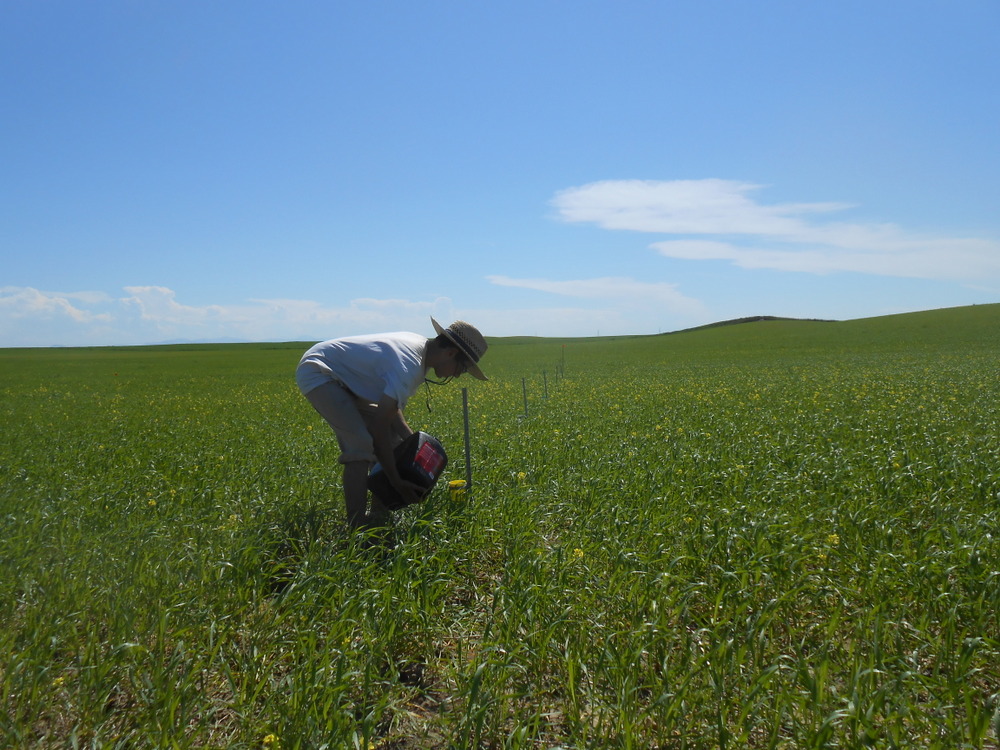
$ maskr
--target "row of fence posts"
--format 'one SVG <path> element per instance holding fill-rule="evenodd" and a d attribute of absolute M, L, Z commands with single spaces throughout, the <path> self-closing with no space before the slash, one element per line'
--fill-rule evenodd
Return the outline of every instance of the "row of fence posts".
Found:
<path fill-rule="evenodd" d="M 472 472 L 469 410 L 468 389 L 463 387 L 462 392 L 464 434 L 465 468 L 465 480 L 453 480 L 449 482 L 449 489 L 452 499 L 464 499 L 473 487 Z M 527 418 L 529 414 L 527 378 L 522 377 L 522 391 L 524 410 L 522 418 Z M 556 370 L 557 378 L 565 377 L 565 345 L 563 345 L 561 358 Z M 548 385 L 547 370 L 542 370 L 543 386 L 543 398 L 548 400 Z"/>
<path fill-rule="evenodd" d="M 528 399 L 527 382 L 527 378 L 522 378 L 522 389 L 524 409 L 523 418 L 529 417 Z M 563 345 L 561 359 L 556 369 L 556 375 L 558 379 L 564 377 L 565 371 L 565 345 Z M 547 370 L 542 370 L 543 386 L 543 398 L 548 399 L 548 387 Z"/>

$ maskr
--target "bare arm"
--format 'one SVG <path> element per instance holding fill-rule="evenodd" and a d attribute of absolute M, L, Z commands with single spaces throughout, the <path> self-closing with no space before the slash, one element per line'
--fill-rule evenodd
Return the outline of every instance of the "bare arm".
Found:
<path fill-rule="evenodd" d="M 373 429 L 373 438 L 375 454 L 392 486 L 411 502 L 419 499 L 421 492 L 419 486 L 402 479 L 396 466 L 393 451 L 393 434 L 408 435 L 413 432 L 406 423 L 397 401 L 384 394 L 376 405 L 377 409 Z"/>
<path fill-rule="evenodd" d="M 397 409 L 396 418 L 394 428 L 398 435 L 404 438 L 414 433 L 414 431 L 408 424 L 405 419 L 402 409 Z"/>

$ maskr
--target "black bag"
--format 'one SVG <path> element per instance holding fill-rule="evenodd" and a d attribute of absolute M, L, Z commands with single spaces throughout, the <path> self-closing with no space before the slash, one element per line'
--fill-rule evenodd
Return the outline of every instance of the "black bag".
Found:
<path fill-rule="evenodd" d="M 446 467 L 448 460 L 445 450 L 437 439 L 424 432 L 415 432 L 398 445 L 394 451 L 395 463 L 401 478 L 423 487 L 424 491 L 417 502 L 425 499 Z M 397 510 L 409 504 L 391 484 L 381 465 L 377 462 L 368 476 L 368 488 L 377 499 L 389 510 Z"/>

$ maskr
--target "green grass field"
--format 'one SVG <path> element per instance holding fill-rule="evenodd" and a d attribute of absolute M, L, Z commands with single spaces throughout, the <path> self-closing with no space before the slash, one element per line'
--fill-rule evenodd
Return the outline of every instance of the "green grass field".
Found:
<path fill-rule="evenodd" d="M 474 487 L 467 499 L 452 501 L 444 490 L 396 517 L 394 549 L 367 548 L 345 535 L 334 437 L 295 389 L 292 373 L 305 344 L 0 351 L 0 526 L 0 747 L 199 748 L 997 748 L 1000 695 L 1000 304 L 838 323 L 767 321 L 652 337 L 589 339 L 494 339 L 483 364 L 492 382 L 463 381 L 414 397 L 406 411 L 410 424 L 442 438 L 452 458 L 445 480 L 464 477 L 461 385 L 469 386 Z"/>

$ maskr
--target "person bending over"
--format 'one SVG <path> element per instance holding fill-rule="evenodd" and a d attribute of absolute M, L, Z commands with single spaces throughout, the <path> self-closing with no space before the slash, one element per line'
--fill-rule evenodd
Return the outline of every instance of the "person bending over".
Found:
<path fill-rule="evenodd" d="M 418 485 L 402 479 L 396 467 L 393 454 L 394 448 L 413 432 L 404 418 L 403 410 L 408 400 L 427 379 L 427 373 L 432 370 L 440 382 L 446 382 L 467 372 L 481 380 L 488 380 L 477 364 L 487 349 L 487 343 L 477 328 L 464 321 L 455 321 L 445 329 L 431 317 L 437 337 L 429 339 L 417 333 L 399 332 L 337 338 L 318 343 L 304 353 L 296 370 L 296 382 L 300 391 L 336 434 L 341 453 L 339 460 L 343 467 L 343 486 L 348 524 L 352 527 L 378 526 L 386 522 L 388 512 L 374 496 L 368 510 L 368 476 L 376 460 L 381 464 L 388 480 L 407 502 L 417 501 L 425 490 Z"/>

